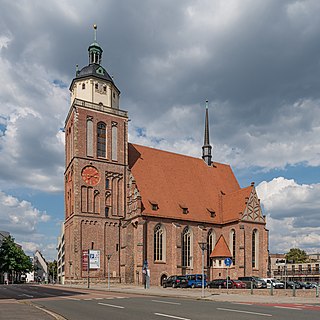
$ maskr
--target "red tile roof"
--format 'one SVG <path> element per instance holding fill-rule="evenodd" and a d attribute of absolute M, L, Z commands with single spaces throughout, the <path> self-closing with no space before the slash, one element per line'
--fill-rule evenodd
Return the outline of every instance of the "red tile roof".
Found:
<path fill-rule="evenodd" d="M 143 202 L 143 215 L 162 217 L 202 222 L 221 223 L 232 221 L 237 221 L 240 217 L 239 213 L 245 209 L 245 197 L 249 197 L 252 187 L 241 189 L 229 165 L 214 162 L 212 166 L 208 166 L 202 159 L 192 157 L 133 144 L 129 144 L 129 166 L 134 177 Z M 152 210 L 152 203 L 158 204 L 158 210 Z M 214 210 L 214 217 L 210 216 Z"/>
<path fill-rule="evenodd" d="M 210 253 L 210 258 L 223 258 L 232 257 L 231 253 L 226 242 L 224 237 L 221 235 L 218 240 L 211 254 Z"/>

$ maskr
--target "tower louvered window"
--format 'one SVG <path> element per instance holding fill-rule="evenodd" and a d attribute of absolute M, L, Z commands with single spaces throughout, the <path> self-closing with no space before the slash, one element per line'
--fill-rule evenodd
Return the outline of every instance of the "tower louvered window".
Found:
<path fill-rule="evenodd" d="M 105 158 L 106 156 L 106 127 L 105 123 L 101 122 L 99 122 L 97 126 L 97 156 Z"/>

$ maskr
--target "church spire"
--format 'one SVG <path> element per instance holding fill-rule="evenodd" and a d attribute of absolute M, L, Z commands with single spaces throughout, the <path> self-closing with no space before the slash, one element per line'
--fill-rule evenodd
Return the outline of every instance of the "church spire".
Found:
<path fill-rule="evenodd" d="M 204 144 L 202 148 L 202 156 L 203 160 L 208 164 L 206 165 L 211 165 L 212 161 L 211 162 L 212 156 L 211 154 L 212 148 L 211 144 L 210 146 L 209 137 L 209 129 L 208 104 L 208 100 L 206 100 L 206 106 L 205 123 L 204 140 Z"/>

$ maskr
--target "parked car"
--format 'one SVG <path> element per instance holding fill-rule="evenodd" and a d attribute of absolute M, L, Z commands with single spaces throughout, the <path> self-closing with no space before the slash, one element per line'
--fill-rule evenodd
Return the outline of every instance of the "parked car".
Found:
<path fill-rule="evenodd" d="M 168 287 L 177 288 L 187 287 L 188 286 L 188 282 L 186 276 L 182 276 L 175 275 L 168 277 L 169 278 L 163 280 L 163 286 L 164 288 Z"/>
<path fill-rule="evenodd" d="M 186 275 L 186 276 L 188 284 L 188 287 L 195 288 L 203 287 L 202 286 L 202 274 L 190 274 Z M 207 285 L 206 280 L 206 275 L 204 275 L 204 287 L 208 286 Z"/>
<path fill-rule="evenodd" d="M 272 285 L 274 287 L 272 288 L 280 289 L 284 289 L 284 283 L 281 282 L 273 278 L 263 278 L 263 279 L 267 284 L 267 288 L 271 288 Z"/>
<path fill-rule="evenodd" d="M 235 288 L 244 289 L 246 288 L 246 284 L 240 280 L 231 280 L 232 284 L 232 287 Z"/>
<path fill-rule="evenodd" d="M 225 279 L 216 279 L 211 281 L 207 284 L 208 289 L 209 288 L 227 288 L 227 280 Z M 232 281 L 230 280 L 228 280 L 228 288 L 232 288 L 233 286 Z"/>
<path fill-rule="evenodd" d="M 314 287 L 309 283 L 298 281 L 295 283 L 299 284 L 301 289 L 310 289 Z"/>
<path fill-rule="evenodd" d="M 263 279 L 253 276 L 247 276 L 245 277 L 238 277 L 238 280 L 240 280 L 246 284 L 247 288 L 251 288 L 251 283 L 253 284 L 253 288 L 267 288 L 267 284 L 266 283 Z"/>
<path fill-rule="evenodd" d="M 293 289 L 294 286 L 297 290 L 298 289 L 300 288 L 300 285 L 297 283 L 293 281 L 286 281 L 288 282 L 283 281 L 282 283 L 283 283 L 285 288 L 289 289 Z"/>

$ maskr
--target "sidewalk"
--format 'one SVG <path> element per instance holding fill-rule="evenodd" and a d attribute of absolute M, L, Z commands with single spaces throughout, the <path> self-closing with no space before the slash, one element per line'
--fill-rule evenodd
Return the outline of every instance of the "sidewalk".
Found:
<path fill-rule="evenodd" d="M 245 290 L 235 289 L 227 291 L 226 289 L 218 290 L 220 289 L 205 289 L 203 298 L 201 297 L 202 293 L 202 289 L 170 288 L 163 288 L 159 286 L 153 286 L 149 289 L 145 289 L 141 286 L 116 284 L 112 284 L 110 288 L 110 292 L 127 293 L 152 296 L 170 297 L 196 299 L 202 299 L 214 301 L 223 301 L 243 303 L 255 303 L 278 304 L 293 304 L 297 303 L 306 304 L 320 304 L 320 297 L 316 297 L 315 290 L 313 291 L 306 290 L 306 292 L 296 292 L 296 297 L 293 297 L 291 290 L 284 291 L 283 289 L 274 290 L 274 294 L 272 297 L 269 290 L 264 290 L 258 289 L 254 290 L 252 296 L 249 290 Z M 90 289 L 95 290 L 109 291 L 107 285 L 99 284 L 90 284 Z M 64 285 L 64 287 L 81 288 L 86 289 L 87 285 Z M 301 296 L 303 294 L 306 296 Z"/>

